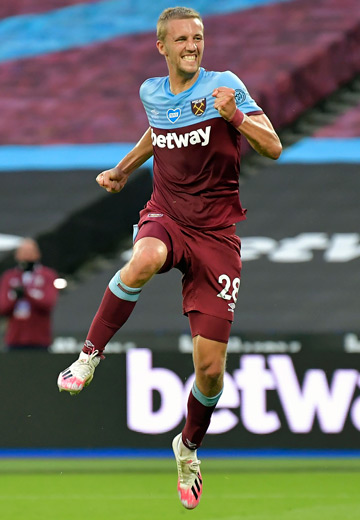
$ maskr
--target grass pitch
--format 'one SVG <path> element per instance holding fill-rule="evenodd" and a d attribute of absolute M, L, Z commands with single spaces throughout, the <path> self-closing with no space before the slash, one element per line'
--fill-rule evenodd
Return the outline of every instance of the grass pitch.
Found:
<path fill-rule="evenodd" d="M 34 459 L 0 459 L 0 510 L 2 520 L 59 520 L 77 518 L 92 520 L 122 519 L 127 520 L 163 520 L 183 519 L 187 516 L 199 520 L 360 520 L 360 460 L 340 459 L 263 460 L 253 459 L 207 459 L 203 461 L 202 468 L 204 483 L 203 497 L 198 508 L 193 511 L 186 511 L 178 501 L 176 487 L 176 467 L 173 459 L 149 459 L 135 460 L 113 459 Z"/>

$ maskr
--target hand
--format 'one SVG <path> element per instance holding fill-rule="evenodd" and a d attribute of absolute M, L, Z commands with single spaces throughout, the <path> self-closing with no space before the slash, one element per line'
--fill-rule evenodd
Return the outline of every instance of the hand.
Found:
<path fill-rule="evenodd" d="M 237 108 L 235 100 L 235 90 L 231 88 L 225 87 L 218 87 L 213 91 L 212 95 L 215 99 L 214 107 L 225 120 L 228 121 L 232 119 L 236 112 Z"/>
<path fill-rule="evenodd" d="M 117 193 L 121 191 L 125 185 L 128 178 L 128 174 L 126 174 L 120 169 L 116 167 L 102 172 L 96 177 L 96 182 L 108 192 L 111 193 Z"/>
<path fill-rule="evenodd" d="M 16 299 L 19 299 L 23 297 L 25 292 L 25 290 L 23 286 L 16 286 L 18 287 L 14 287 L 14 289 L 13 289 L 16 295 Z"/>

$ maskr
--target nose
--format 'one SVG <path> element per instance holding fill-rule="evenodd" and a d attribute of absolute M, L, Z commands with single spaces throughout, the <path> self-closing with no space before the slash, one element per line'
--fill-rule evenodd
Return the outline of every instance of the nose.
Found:
<path fill-rule="evenodd" d="M 197 51 L 198 47 L 197 48 L 197 43 L 194 41 L 188 41 L 187 48 L 192 51 Z"/>

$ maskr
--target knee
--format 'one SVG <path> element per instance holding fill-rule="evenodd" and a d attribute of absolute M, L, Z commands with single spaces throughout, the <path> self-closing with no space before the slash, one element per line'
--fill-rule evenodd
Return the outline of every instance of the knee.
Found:
<path fill-rule="evenodd" d="M 204 361 L 198 364 L 197 371 L 200 378 L 207 381 L 211 384 L 217 384 L 223 378 L 224 370 L 224 361 L 217 359 L 218 360 Z"/>
<path fill-rule="evenodd" d="M 144 247 L 135 255 L 134 255 L 133 259 L 138 265 L 139 270 L 146 272 L 152 273 L 156 273 L 162 266 L 166 258 L 161 247 L 156 248 L 152 247 Z"/>
<path fill-rule="evenodd" d="M 127 271 L 131 273 L 133 278 L 140 282 L 146 282 L 155 274 L 160 270 L 166 259 L 166 253 L 167 255 L 166 247 L 160 245 L 156 247 L 151 246 L 151 247 L 145 245 L 135 250 L 133 256 L 129 262 Z"/>

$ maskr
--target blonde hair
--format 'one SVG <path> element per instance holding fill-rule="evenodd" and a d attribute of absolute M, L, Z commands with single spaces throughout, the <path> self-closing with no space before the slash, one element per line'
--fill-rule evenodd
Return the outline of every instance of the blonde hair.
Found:
<path fill-rule="evenodd" d="M 195 18 L 199 20 L 203 24 L 201 16 L 197 11 L 191 8 L 183 7 L 171 7 L 164 10 L 159 17 L 157 24 L 157 37 L 159 41 L 164 41 L 167 31 L 167 21 L 174 19 L 182 19 Z"/>

